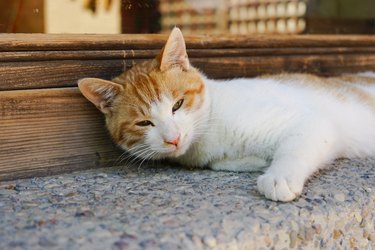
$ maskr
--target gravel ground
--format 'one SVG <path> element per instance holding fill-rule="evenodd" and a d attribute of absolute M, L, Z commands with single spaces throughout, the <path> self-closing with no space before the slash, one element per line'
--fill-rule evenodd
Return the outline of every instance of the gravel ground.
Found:
<path fill-rule="evenodd" d="M 122 167 L 98 169 L 47 177 L 0 182 L 0 249 L 211 249 L 289 249 L 338 249 L 375 249 L 375 159 L 359 160 L 344 160 L 336 161 L 331 168 L 320 173 L 310 180 L 301 198 L 291 203 L 282 203 L 265 200 L 256 190 L 256 179 L 259 173 L 241 173 L 217 172 L 206 170 L 191 170 L 175 166 L 162 166 Z"/>

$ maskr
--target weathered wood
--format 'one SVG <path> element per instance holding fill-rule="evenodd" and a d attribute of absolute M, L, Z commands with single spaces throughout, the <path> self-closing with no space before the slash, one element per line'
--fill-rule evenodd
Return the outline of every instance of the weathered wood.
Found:
<path fill-rule="evenodd" d="M 64 60 L 83 60 L 128 59 L 150 59 L 155 57 L 160 53 L 160 49 L 154 49 L 152 50 L 92 50 L 70 51 L 27 51 L 5 52 L 0 52 L 0 62 L 41 61 Z M 263 56 L 268 55 L 300 55 L 323 54 L 347 54 L 370 53 L 375 53 L 375 45 L 372 47 L 334 47 L 328 48 L 320 47 L 312 48 L 308 47 L 304 48 L 249 48 L 209 49 L 188 49 L 188 54 L 190 58 L 223 57 Z"/>
<path fill-rule="evenodd" d="M 118 151 L 113 146 L 104 126 L 103 116 L 89 103 L 83 98 L 77 88 L 67 88 L 65 89 L 31 90 L 9 91 L 0 91 L 0 112 L 1 116 L 0 129 L 0 179 L 9 179 L 64 172 L 109 164 L 118 158 Z"/>
<path fill-rule="evenodd" d="M 64 60 L 94 60 L 117 59 L 146 59 L 155 57 L 161 50 L 85 50 L 82 51 L 32 51 L 0 52 L 0 62 L 9 62 L 32 61 L 41 61 Z"/>
<path fill-rule="evenodd" d="M 51 61 L 15 62 L 0 62 L 0 90 L 11 90 L 44 88 L 67 87 L 76 86 L 78 79 L 89 76 L 110 79 L 120 74 L 127 67 L 131 66 L 132 61 L 118 60 L 62 60 L 60 61 Z"/>
<path fill-rule="evenodd" d="M 19 51 L 78 50 L 104 50 L 145 49 L 160 49 L 165 43 L 167 35 L 144 34 L 130 35 L 101 35 L 79 34 L 0 34 L 0 51 Z M 270 35 L 234 36 L 227 35 L 211 36 L 186 36 L 185 38 L 188 48 L 194 49 L 235 48 L 271 48 L 334 47 L 344 46 L 351 47 L 361 47 L 374 46 L 375 41 L 375 37 L 370 35 L 361 35 L 357 36 L 349 35 L 291 35 L 285 36 L 281 35 L 275 36 Z"/>
<path fill-rule="evenodd" d="M 252 77 L 267 73 L 294 72 L 308 72 L 323 75 L 331 75 L 344 72 L 375 71 L 375 53 L 360 54 L 352 53 L 324 53 L 321 51 L 315 54 L 297 54 L 279 55 L 261 54 L 245 57 L 194 57 L 190 58 L 191 63 L 200 69 L 210 78 L 223 79 L 235 77 Z M 116 76 L 136 63 L 145 59 L 129 59 L 117 60 L 66 60 L 19 62 L 0 62 L 0 90 L 11 90 L 44 88 L 67 87 L 75 87 L 78 79 L 85 77 L 98 77 L 106 79 L 110 79 Z"/>
<path fill-rule="evenodd" d="M 328 76 L 343 73 L 370 71 L 375 71 L 375 54 L 369 55 L 331 55 L 304 55 L 283 57 L 277 56 L 257 56 L 245 58 L 208 58 L 194 59 L 192 60 L 193 64 L 204 72 L 210 77 L 220 78 L 224 79 L 239 76 L 251 77 L 263 74 L 274 74 L 286 72 L 311 73 Z"/>

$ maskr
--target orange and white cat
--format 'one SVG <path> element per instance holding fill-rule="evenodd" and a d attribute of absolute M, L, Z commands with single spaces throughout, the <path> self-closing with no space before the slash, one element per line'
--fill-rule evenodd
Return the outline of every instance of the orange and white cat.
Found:
<path fill-rule="evenodd" d="M 277 201 L 291 201 L 301 193 L 306 179 L 320 168 L 339 157 L 362 157 L 375 155 L 375 78 L 351 75 L 333 78 L 325 78 L 304 74 L 279 75 L 249 79 L 239 79 L 220 81 L 208 79 L 189 63 L 183 36 L 178 28 L 174 28 L 161 54 L 153 60 L 136 65 L 111 81 L 93 78 L 83 78 L 78 84 L 82 94 L 105 114 L 107 128 L 116 143 L 131 154 L 146 159 L 173 158 L 185 165 L 200 167 L 207 166 L 215 170 L 244 171 L 256 171 L 265 168 L 265 173 L 258 178 L 258 190 L 268 198 Z"/>

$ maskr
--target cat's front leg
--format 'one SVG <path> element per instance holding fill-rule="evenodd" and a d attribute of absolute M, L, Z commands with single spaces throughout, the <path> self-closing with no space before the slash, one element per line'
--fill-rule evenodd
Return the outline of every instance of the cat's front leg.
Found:
<path fill-rule="evenodd" d="M 337 154 L 337 146 L 333 134 L 328 131 L 322 132 L 318 131 L 312 132 L 308 130 L 300 134 L 293 136 L 284 142 L 282 144 L 276 151 L 271 165 L 264 174 L 259 177 L 257 182 L 258 190 L 267 198 L 276 201 L 292 201 L 301 194 L 305 182 L 313 173 L 326 164 L 336 158 Z"/>
<path fill-rule="evenodd" d="M 245 172 L 250 172 L 259 171 L 263 169 L 268 166 L 269 166 L 269 163 L 265 160 L 261 158 L 254 156 L 250 156 L 246 157 L 237 159 L 224 159 L 217 161 L 214 162 L 210 164 L 211 169 L 218 171 L 226 171 Z"/>

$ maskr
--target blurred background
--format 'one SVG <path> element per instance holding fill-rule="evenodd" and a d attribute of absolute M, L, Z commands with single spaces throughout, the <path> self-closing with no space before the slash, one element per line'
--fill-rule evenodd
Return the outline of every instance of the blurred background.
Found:
<path fill-rule="evenodd" d="M 168 33 L 174 25 L 180 27 L 185 34 L 375 34 L 375 0 L 0 0 L 0 33 L 104 33 L 109 34 L 132 33 Z"/>

